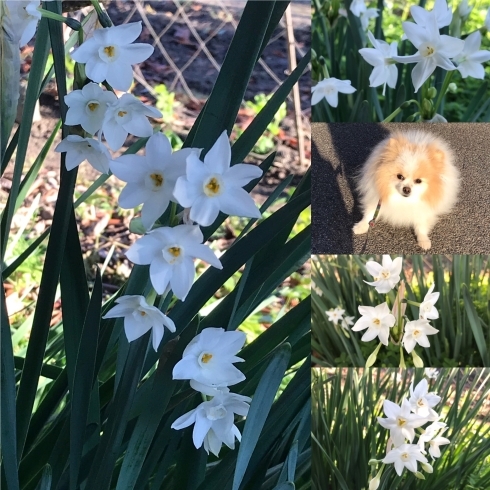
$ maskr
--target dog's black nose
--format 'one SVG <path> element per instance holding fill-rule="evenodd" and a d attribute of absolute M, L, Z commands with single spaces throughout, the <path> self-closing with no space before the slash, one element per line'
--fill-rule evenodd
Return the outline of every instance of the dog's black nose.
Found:
<path fill-rule="evenodd" d="M 402 189 L 405 196 L 409 196 L 411 192 L 411 188 L 409 187 L 403 187 L 403 189 Z"/>

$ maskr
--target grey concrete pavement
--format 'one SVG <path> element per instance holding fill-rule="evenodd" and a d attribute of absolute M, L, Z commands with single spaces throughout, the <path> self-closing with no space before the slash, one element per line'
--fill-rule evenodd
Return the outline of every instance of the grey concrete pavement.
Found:
<path fill-rule="evenodd" d="M 319 254 L 324 253 L 341 254 L 356 253 L 404 253 L 411 254 L 424 252 L 417 244 L 413 230 L 409 228 L 396 228 L 379 221 L 369 232 L 366 246 L 363 252 L 367 235 L 354 235 L 351 230 L 353 225 L 361 219 L 359 200 L 354 189 L 353 175 L 365 161 L 373 147 L 393 130 L 422 129 L 445 139 L 456 154 L 456 164 L 461 173 L 462 182 L 458 203 L 450 214 L 442 216 L 431 233 L 432 247 L 426 254 L 471 254 L 490 253 L 490 123 L 456 123 L 444 124 L 396 123 L 379 124 L 369 123 L 313 123 L 312 128 L 312 253 Z"/>

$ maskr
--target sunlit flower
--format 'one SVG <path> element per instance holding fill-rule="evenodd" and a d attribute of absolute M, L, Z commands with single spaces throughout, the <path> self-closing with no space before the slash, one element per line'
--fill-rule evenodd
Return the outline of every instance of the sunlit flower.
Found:
<path fill-rule="evenodd" d="M 428 339 L 427 335 L 432 335 L 438 333 L 439 331 L 431 326 L 428 320 L 422 319 L 408 322 L 405 326 L 405 331 L 402 342 L 407 352 L 411 353 L 417 343 L 418 344 L 426 348 L 430 347 L 430 343 Z"/>
<path fill-rule="evenodd" d="M 76 62 L 85 63 L 85 71 L 88 78 L 93 81 L 99 83 L 105 80 L 115 89 L 123 91 L 128 91 L 133 80 L 132 65 L 139 63 L 150 57 L 154 50 L 152 45 L 145 43 L 130 44 L 137 39 L 142 30 L 142 22 L 124 24 L 95 30 L 92 37 L 88 39 L 77 49 L 71 55 Z"/>
<path fill-rule="evenodd" d="M 312 96 L 311 105 L 319 103 L 324 97 L 327 101 L 333 108 L 338 106 L 338 92 L 348 94 L 353 93 L 357 90 L 351 86 L 351 80 L 341 80 L 331 77 L 333 78 L 326 78 L 315 85 L 311 87 Z"/>
<path fill-rule="evenodd" d="M 65 166 L 67 170 L 72 170 L 81 163 L 86 160 L 97 170 L 103 173 L 109 173 L 109 166 L 111 159 L 111 155 L 105 146 L 97 140 L 92 138 L 83 138 L 77 135 L 69 135 L 57 145 L 54 151 L 62 153 L 66 152 Z"/>
<path fill-rule="evenodd" d="M 89 83 L 80 90 L 76 90 L 65 96 L 64 101 L 69 108 L 66 115 L 66 124 L 74 126 L 80 124 L 84 130 L 93 135 L 101 129 L 108 104 L 115 102 L 117 98 L 113 92 L 103 90 L 98 84 L 93 83 Z"/>
<path fill-rule="evenodd" d="M 358 51 L 366 62 L 374 67 L 369 79 L 371 88 L 383 85 L 383 96 L 385 93 L 386 83 L 390 88 L 395 88 L 398 76 L 398 71 L 392 56 L 397 56 L 397 42 L 394 42 L 390 45 L 384 41 L 375 39 L 372 33 L 368 31 L 367 35 L 374 48 L 363 48 Z"/>
<path fill-rule="evenodd" d="M 174 196 L 180 205 L 186 208 L 190 208 L 190 219 L 204 226 L 211 225 L 218 216 L 220 211 L 226 214 L 231 215 L 254 218 L 260 218 L 261 214 L 252 198 L 243 188 L 249 182 L 262 176 L 262 171 L 259 167 L 248 164 L 237 164 L 230 167 L 231 157 L 231 147 L 225 130 L 205 156 L 202 162 L 195 153 L 191 153 L 186 159 L 186 172 L 184 176 L 178 178 L 175 187 Z"/>
<path fill-rule="evenodd" d="M 436 368 L 425 368 L 424 371 L 425 376 L 430 379 L 437 379 L 439 372 Z"/>
<path fill-rule="evenodd" d="M 428 426 L 424 433 L 420 435 L 418 443 L 423 453 L 425 454 L 424 448 L 426 443 L 430 444 L 429 445 L 429 453 L 433 460 L 440 457 L 441 454 L 439 446 L 449 444 L 450 440 L 444 437 L 441 437 L 443 433 L 447 430 L 446 424 L 437 422 Z M 442 427 L 442 429 L 438 434 L 438 432 Z"/>
<path fill-rule="evenodd" d="M 448 6 L 445 0 L 436 0 L 434 6 L 433 10 L 430 12 L 417 5 L 410 6 L 410 11 L 413 18 L 416 23 L 420 26 L 425 27 L 430 24 L 431 12 L 435 17 L 438 29 L 450 25 L 452 18 L 452 10 Z"/>
<path fill-rule="evenodd" d="M 198 225 L 180 225 L 173 227 L 162 227 L 152 231 L 135 242 L 126 253 L 127 258 L 138 265 L 150 265 L 150 278 L 154 288 L 158 294 L 163 294 L 169 285 L 176 297 L 184 301 L 192 285 L 195 276 L 194 259 L 199 258 L 217 268 L 222 269 L 222 264 L 209 247 L 203 244 L 203 235 Z"/>
<path fill-rule="evenodd" d="M 439 292 L 433 292 L 435 285 L 436 284 L 432 284 L 424 298 L 424 301 L 420 305 L 419 313 L 419 317 L 426 320 L 439 318 L 438 312 L 434 305 L 439 298 L 440 294 Z"/>
<path fill-rule="evenodd" d="M 378 417 L 377 419 L 381 426 L 390 430 L 390 436 L 394 444 L 395 448 L 405 443 L 405 440 L 412 442 L 415 436 L 415 432 L 414 429 L 420 427 L 426 423 L 426 419 L 411 412 L 411 406 L 407 399 L 404 397 L 401 407 L 389 400 L 384 400 L 383 407 L 384 412 L 387 418 Z"/>
<path fill-rule="evenodd" d="M 207 453 L 211 452 L 216 456 L 218 456 L 223 443 L 231 449 L 234 449 L 235 443 L 235 438 L 241 441 L 241 435 L 238 429 L 234 424 L 234 413 L 245 417 L 248 413 L 251 398 L 233 393 L 223 393 L 215 396 L 212 400 L 203 402 L 195 409 L 187 413 L 180 417 L 172 423 L 171 428 L 178 430 L 182 429 L 194 424 L 193 433 L 193 441 L 194 445 L 197 449 L 203 446 Z"/>
<path fill-rule="evenodd" d="M 464 41 L 456 38 L 445 35 L 440 35 L 435 14 L 429 11 L 427 18 L 427 23 L 424 27 L 412 22 L 403 22 L 403 28 L 407 37 L 417 49 L 417 53 L 410 56 L 398 56 L 394 57 L 395 61 L 403 63 L 417 63 L 412 72 L 412 81 L 416 92 L 430 76 L 438 66 L 446 70 L 450 71 L 456 68 L 450 60 L 461 52 L 464 46 Z"/>
<path fill-rule="evenodd" d="M 115 318 L 124 317 L 124 327 L 127 339 L 130 342 L 142 336 L 152 328 L 152 346 L 156 352 L 163 337 L 165 327 L 171 332 L 175 332 L 176 328 L 174 322 L 157 308 L 149 305 L 144 297 L 139 295 L 126 295 L 115 300 L 117 305 L 110 309 L 103 318 Z"/>
<path fill-rule="evenodd" d="M 102 126 L 102 132 L 110 147 L 115 151 L 121 148 L 129 134 L 140 137 L 150 137 L 153 133 L 153 129 L 147 117 L 157 118 L 162 116 L 161 112 L 150 106 L 145 105 L 138 99 L 130 94 L 124 94 L 112 104 L 108 106 Z"/>
<path fill-rule="evenodd" d="M 244 380 L 246 376 L 232 364 L 244 360 L 235 355 L 242 349 L 247 336 L 241 331 L 226 331 L 222 328 L 206 328 L 189 343 L 184 351 L 182 359 L 173 368 L 173 379 L 189 379 L 213 387 L 228 386 L 236 384 Z"/>
<path fill-rule="evenodd" d="M 39 6 L 39 1 L 13 0 L 7 0 L 5 4 L 8 10 L 9 19 L 12 24 L 12 30 L 16 41 L 18 38 L 20 47 L 25 46 L 33 38 L 36 31 L 38 22 L 41 18 L 41 14 L 37 9 Z"/>
<path fill-rule="evenodd" d="M 393 261 L 389 255 L 383 255 L 382 264 L 380 264 L 374 261 L 368 261 L 366 264 L 367 271 L 373 276 L 374 280 L 373 282 L 363 281 L 368 284 L 374 286 L 377 292 L 382 293 L 387 293 L 392 289 L 393 289 L 400 279 L 400 275 L 402 267 L 402 257 L 397 257 Z"/>
<path fill-rule="evenodd" d="M 114 160 L 110 166 L 111 170 L 117 178 L 128 183 L 119 196 L 119 204 L 122 208 L 131 209 L 142 203 L 141 220 L 144 227 L 149 230 L 155 222 L 165 211 L 171 201 L 175 201 L 173 192 L 177 178 L 185 173 L 186 158 L 193 152 L 199 155 L 200 150 L 188 148 L 173 152 L 170 142 L 163 133 L 159 132 L 152 135 L 147 142 L 145 156 L 135 155 L 124 155 Z"/>
<path fill-rule="evenodd" d="M 355 324 L 352 328 L 353 331 L 367 330 L 362 337 L 361 340 L 367 342 L 372 340 L 377 337 L 384 345 L 388 345 L 389 337 L 389 329 L 394 326 L 396 319 L 391 313 L 386 302 L 375 307 L 365 306 L 359 306 L 358 308 L 359 312 L 362 316 Z"/>
<path fill-rule="evenodd" d="M 478 79 L 484 79 L 485 71 L 482 63 L 490 61 L 490 51 L 486 50 L 480 50 L 481 40 L 481 33 L 477 30 L 471 34 L 465 39 L 463 51 L 452 60 L 457 64 L 457 69 L 461 74 L 463 78 L 472 77 Z"/>
<path fill-rule="evenodd" d="M 440 402 L 441 398 L 434 393 L 428 393 L 428 382 L 424 377 L 417 385 L 414 389 L 413 382 L 411 382 L 409 403 L 410 403 L 412 412 L 429 420 L 438 420 L 438 415 L 432 408 Z"/>
<path fill-rule="evenodd" d="M 342 309 L 339 307 L 334 308 L 336 309 L 326 311 L 327 317 L 328 315 L 328 320 L 332 322 L 336 325 L 343 319 L 343 315 L 346 311 Z"/>
<path fill-rule="evenodd" d="M 386 457 L 381 461 L 386 464 L 394 463 L 395 470 L 398 475 L 401 476 L 404 468 L 406 468 L 413 473 L 417 472 L 417 461 L 424 463 L 428 463 L 427 459 L 421 452 L 419 446 L 412 444 L 403 444 L 398 447 L 396 447 L 386 455 Z"/>

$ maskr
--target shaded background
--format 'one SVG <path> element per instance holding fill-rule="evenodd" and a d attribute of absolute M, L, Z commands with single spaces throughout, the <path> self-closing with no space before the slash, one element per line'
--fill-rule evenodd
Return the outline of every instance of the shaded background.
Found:
<path fill-rule="evenodd" d="M 440 218 L 430 235 L 432 247 L 428 253 L 477 254 L 490 252 L 490 229 L 489 225 L 490 205 L 490 123 L 457 123 L 445 124 L 393 123 L 378 124 L 370 123 L 313 123 L 312 128 L 312 219 L 313 226 L 312 243 L 312 253 L 356 254 L 363 253 L 422 253 L 412 228 L 395 228 L 381 221 L 377 221 L 375 227 L 370 230 L 368 235 L 353 235 L 352 228 L 362 217 L 353 177 L 365 161 L 376 144 L 388 136 L 390 132 L 398 130 L 421 129 L 445 139 L 455 153 L 457 166 L 461 173 L 462 181 L 458 202 L 452 212 Z"/>

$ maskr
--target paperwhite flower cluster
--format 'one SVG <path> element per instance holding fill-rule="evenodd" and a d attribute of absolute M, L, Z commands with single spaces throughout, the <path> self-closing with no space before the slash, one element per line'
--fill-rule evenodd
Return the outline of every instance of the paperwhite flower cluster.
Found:
<path fill-rule="evenodd" d="M 405 468 L 413 473 L 419 478 L 425 478 L 418 470 L 417 463 L 420 462 L 422 470 L 428 473 L 432 473 L 433 469 L 426 458 L 427 450 L 433 460 L 441 456 L 440 447 L 451 442 L 441 435 L 447 430 L 447 424 L 440 421 L 441 417 L 432 409 L 442 400 L 437 394 L 428 391 L 428 381 L 424 378 L 414 389 L 413 381 L 410 387 L 410 399 L 404 398 L 400 406 L 388 400 L 384 400 L 383 407 L 386 418 L 378 417 L 378 421 L 382 427 L 390 430 L 390 437 L 388 441 L 386 456 L 381 460 L 374 460 L 375 463 L 393 464 L 397 474 L 401 476 Z M 375 489 L 379 487 L 383 466 L 378 473 L 370 482 L 369 489 Z M 431 422 L 424 430 L 419 428 Z M 419 440 L 414 443 L 417 434 Z M 415 430 L 419 429 L 418 435 Z"/>
<path fill-rule="evenodd" d="M 349 326 L 353 324 L 354 317 L 348 316 L 344 316 L 345 310 L 339 307 L 335 307 L 337 308 L 326 311 L 327 317 L 328 315 L 328 320 L 337 325 L 339 321 L 341 326 L 345 329 L 349 329 Z"/>
<path fill-rule="evenodd" d="M 440 292 L 434 292 L 434 283 L 429 289 L 422 303 L 415 303 L 419 308 L 419 318 L 411 321 L 403 315 L 406 305 L 402 302 L 405 290 L 403 282 L 400 287 L 392 311 L 386 302 L 375 307 L 367 306 L 359 306 L 358 309 L 361 316 L 356 322 L 352 330 L 357 331 L 366 330 L 361 340 L 365 342 L 373 341 L 377 336 L 381 344 L 387 346 L 391 337 L 392 342 L 398 345 L 400 341 L 407 352 L 412 355 L 416 367 L 422 367 L 422 359 L 415 353 L 414 349 L 417 344 L 427 348 L 431 346 L 427 336 L 438 333 L 438 330 L 430 325 L 429 320 L 437 319 L 439 315 L 435 305 L 439 297 Z M 374 278 L 373 282 L 363 281 L 375 288 L 378 293 L 388 293 L 399 283 L 402 266 L 402 257 L 397 257 L 393 261 L 389 255 L 383 255 L 382 264 L 372 261 L 366 262 L 366 269 Z M 393 329 L 396 326 L 396 339 L 393 335 Z"/>
<path fill-rule="evenodd" d="M 211 451 L 214 455 L 218 456 L 223 443 L 231 449 L 235 447 L 235 437 L 239 442 L 242 436 L 234 423 L 234 414 L 244 416 L 248 414 L 250 398 L 239 394 L 231 393 L 228 387 L 245 380 L 245 376 L 233 364 L 244 360 L 235 356 L 243 346 L 246 337 L 243 332 L 233 331 L 226 331 L 221 328 L 205 328 L 188 345 L 184 351 L 182 359 L 175 366 L 173 370 L 173 379 L 184 380 L 190 380 L 190 386 L 195 390 L 201 393 L 205 401 L 189 412 L 176 419 L 170 427 L 179 430 L 194 424 L 193 433 L 193 443 L 198 450 L 202 445 L 207 453 Z"/>
<path fill-rule="evenodd" d="M 40 0 L 5 0 L 3 8 L 6 10 L 5 15 L 8 17 L 12 33 L 15 37 L 15 41 L 19 43 L 19 47 L 25 46 L 33 37 L 36 31 L 38 21 L 41 19 L 41 13 L 37 10 L 40 5 Z"/>
<path fill-rule="evenodd" d="M 463 78 L 471 77 L 483 80 L 485 73 L 482 63 L 490 61 L 490 50 L 480 50 L 481 42 L 481 32 L 477 30 L 470 34 L 463 40 L 456 37 L 440 34 L 440 29 L 451 24 L 454 15 L 445 0 L 436 0 L 432 11 L 428 11 L 417 5 L 410 7 L 410 12 L 414 22 L 402 22 L 404 34 L 401 40 L 408 39 L 418 50 L 413 56 L 398 56 L 398 41 L 389 44 L 382 40 L 375 39 L 372 33 L 368 31 L 367 35 L 372 47 L 361 48 L 359 52 L 366 62 L 374 67 L 369 79 L 371 87 L 383 86 L 383 96 L 387 85 L 392 88 L 396 87 L 398 75 L 396 63 L 416 63 L 411 76 L 416 93 L 438 66 L 447 71 L 458 70 Z M 327 78 L 312 87 L 312 106 L 324 98 L 333 108 L 338 106 L 338 93 L 353 93 L 356 89 L 351 86 L 351 81 Z M 368 30 L 370 19 L 378 17 L 378 9 L 368 8 L 364 0 L 353 0 L 350 6 L 350 12 L 359 18 L 363 29 Z M 463 2 L 455 12 L 462 19 L 466 19 L 472 8 Z M 485 28 L 490 22 L 490 8 L 485 21 Z"/>
<path fill-rule="evenodd" d="M 201 149 L 187 148 L 174 152 L 167 137 L 160 132 L 154 133 L 148 117 L 160 117 L 161 113 L 152 107 L 145 105 L 131 94 L 125 93 L 119 98 L 110 90 L 104 90 L 98 83 L 106 82 L 119 90 L 128 90 L 132 83 L 132 65 L 143 61 L 151 55 L 154 48 L 147 44 L 133 44 L 142 31 L 142 22 L 98 29 L 72 53 L 72 58 L 79 63 L 85 63 L 85 73 L 93 81 L 65 96 L 67 107 L 66 125 L 80 125 L 90 136 L 69 135 L 54 150 L 66 153 L 66 168 L 70 171 L 86 159 L 96 169 L 106 174 L 110 171 L 127 184 L 119 196 L 119 205 L 124 208 L 132 208 L 142 204 L 141 223 L 148 232 L 172 202 L 182 205 L 189 217 L 184 224 L 172 227 L 161 227 L 149 232 L 130 247 L 126 255 L 135 264 L 150 265 L 150 279 L 157 294 L 166 294 L 171 288 L 176 297 L 184 301 L 193 283 L 195 274 L 194 259 L 200 259 L 221 270 L 222 264 L 208 246 L 203 244 L 203 235 L 198 225 L 209 227 L 221 213 L 260 219 L 261 214 L 250 195 L 243 189 L 251 180 L 261 178 L 262 170 L 254 165 L 238 164 L 231 167 L 231 147 L 225 130 L 201 161 Z M 154 312 L 150 316 L 147 304 L 138 306 L 141 315 L 147 315 L 145 327 L 137 331 L 132 323 L 129 300 L 124 297 L 118 300 L 119 304 L 106 317 L 124 316 L 128 339 L 133 340 L 151 328 L 149 317 L 153 319 L 153 342 L 156 350 L 164 331 L 156 326 L 166 322 Z M 129 134 L 148 138 L 145 155 L 124 155 L 114 160 L 101 140 L 102 134 L 112 150 L 119 150 Z"/>

